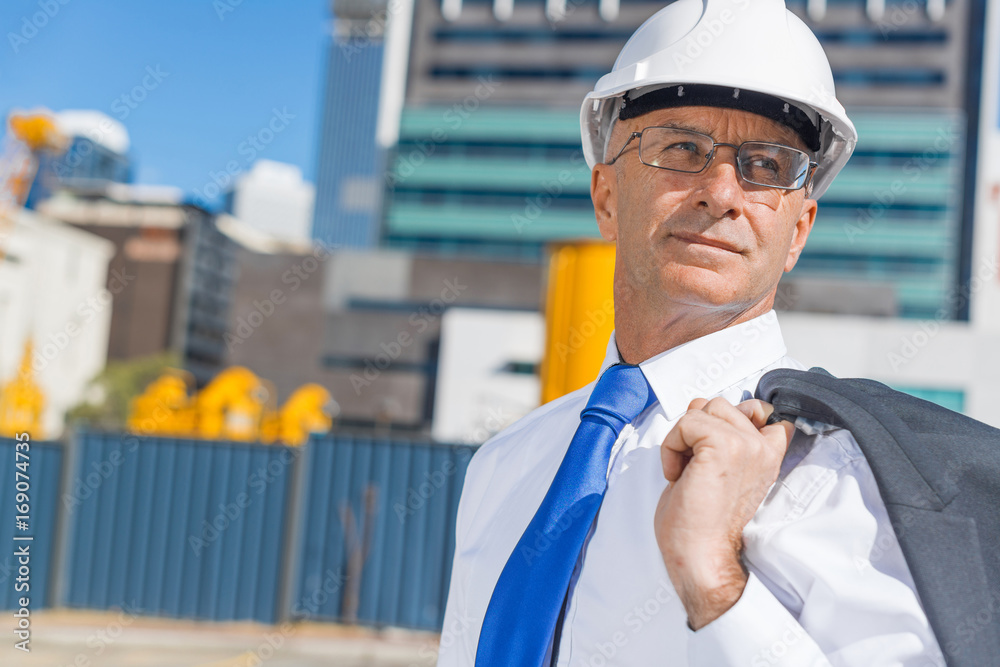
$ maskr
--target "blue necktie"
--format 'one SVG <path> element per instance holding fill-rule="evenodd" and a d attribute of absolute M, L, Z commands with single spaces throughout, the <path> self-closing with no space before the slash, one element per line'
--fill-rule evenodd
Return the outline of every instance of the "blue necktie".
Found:
<path fill-rule="evenodd" d="M 483 621 L 476 657 L 476 667 L 541 667 L 556 629 L 556 625 L 575 565 L 607 488 L 607 470 L 612 448 L 623 428 L 657 399 L 639 367 L 620 363 L 608 367 L 600 377 L 581 416 L 581 421 L 549 489 L 509 558 L 495 587 Z"/>

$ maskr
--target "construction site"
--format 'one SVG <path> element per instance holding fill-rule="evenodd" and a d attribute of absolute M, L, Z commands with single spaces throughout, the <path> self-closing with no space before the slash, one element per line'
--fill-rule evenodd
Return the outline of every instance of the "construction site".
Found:
<path fill-rule="evenodd" d="M 28 3 L 10 16 L 15 83 L 5 99 L 0 168 L 0 544 L 0 606 L 14 616 L 15 641 L 0 645 L 0 663 L 15 665 L 188 665 L 200 667 L 435 665 L 440 647 L 464 635 L 446 616 L 466 474 L 477 450 L 514 424 L 594 382 L 615 347 L 617 279 L 652 280 L 644 267 L 616 267 L 622 252 L 599 228 L 581 132 L 580 104 L 637 29 L 671 1 L 505 2 L 406 0 L 400 3 L 320 0 L 287 12 L 224 1 L 199 14 L 163 7 L 155 20 L 116 10 L 68 6 L 53 14 Z M 842 377 L 874 379 L 895 390 L 999 428 L 1000 198 L 1000 3 L 970 0 L 895 2 L 789 0 L 786 8 L 813 31 L 829 58 L 838 97 L 857 128 L 858 147 L 819 202 L 808 246 L 777 286 L 772 305 L 789 355 Z M 110 79 L 111 104 L 94 103 L 76 74 L 59 75 L 66 94 L 38 93 L 53 39 L 90 34 L 113 19 L 137 55 L 112 56 L 81 42 L 80 58 Z M 741 364 L 739 351 L 707 357 L 676 392 L 691 401 Z M 246 101 L 258 75 L 276 92 L 257 106 Z M 184 62 L 188 24 L 198 36 L 197 59 Z M 309 75 L 309 104 L 287 90 Z M 313 50 L 283 61 L 297 41 Z M 213 95 L 234 98 L 223 113 Z"/>

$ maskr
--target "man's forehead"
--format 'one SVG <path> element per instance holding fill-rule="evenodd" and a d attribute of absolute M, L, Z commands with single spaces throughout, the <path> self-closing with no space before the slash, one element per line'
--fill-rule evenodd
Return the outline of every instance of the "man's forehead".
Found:
<path fill-rule="evenodd" d="M 616 125 L 623 125 L 622 130 L 627 132 L 638 131 L 646 127 L 656 125 L 668 125 L 713 135 L 718 142 L 724 138 L 714 134 L 722 132 L 735 134 L 739 141 L 758 140 L 785 144 L 808 152 L 806 145 L 794 130 L 770 118 L 751 112 L 739 109 L 705 106 L 679 106 L 657 109 L 624 121 L 618 121 Z"/>

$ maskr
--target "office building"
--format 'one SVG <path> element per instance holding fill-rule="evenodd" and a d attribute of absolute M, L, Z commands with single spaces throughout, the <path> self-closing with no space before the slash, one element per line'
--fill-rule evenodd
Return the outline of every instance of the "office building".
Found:
<path fill-rule="evenodd" d="M 333 20 L 325 76 L 317 165 L 315 209 L 311 237 L 328 246 L 372 247 L 377 243 L 383 191 L 384 151 L 376 140 L 384 50 L 384 32 L 387 20 L 386 2 L 366 2 L 362 0 L 339 0 L 332 3 Z"/>
<path fill-rule="evenodd" d="M 109 264 L 106 279 L 113 296 L 107 358 L 114 360 L 131 359 L 174 350 L 202 386 L 222 368 L 228 309 L 235 276 L 232 242 L 216 228 L 214 216 L 201 208 L 181 202 L 181 191 L 171 187 L 110 184 L 100 187 L 92 185 L 84 189 L 65 188 L 38 206 L 41 213 L 106 239 L 112 242 L 115 252 Z M 112 283 L 121 286 L 111 291 Z"/>
<path fill-rule="evenodd" d="M 541 259 L 547 240 L 598 236 L 589 195 L 589 173 L 581 156 L 578 123 L 579 103 L 599 76 L 609 71 L 620 48 L 636 27 L 663 4 L 644 2 L 458 2 L 417 0 L 413 17 L 412 48 L 398 146 L 391 159 L 382 240 L 389 247 L 422 251 Z M 812 0 L 787 3 L 817 33 L 831 60 L 839 96 L 859 129 L 859 149 L 822 200 L 818 220 L 795 272 L 790 276 L 823 285 L 862 281 L 870 287 L 871 301 L 858 304 L 859 312 L 927 318 L 946 307 L 949 319 L 966 320 L 969 311 L 948 296 L 968 283 L 971 269 L 984 20 L 984 3 L 967 0 L 888 3 L 848 0 L 825 2 Z M 832 312 L 841 306 L 809 298 L 808 308 Z"/>

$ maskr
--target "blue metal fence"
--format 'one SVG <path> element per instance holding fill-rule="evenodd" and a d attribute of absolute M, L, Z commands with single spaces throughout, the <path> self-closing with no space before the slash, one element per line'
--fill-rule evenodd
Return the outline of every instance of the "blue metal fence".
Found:
<path fill-rule="evenodd" d="M 435 630 L 441 628 L 450 576 L 457 506 L 473 447 L 339 435 L 310 441 L 303 480 L 297 586 L 290 606 L 293 618 L 307 617 Z"/>
<path fill-rule="evenodd" d="M 24 463 L 25 459 L 16 457 L 16 439 L 0 438 L 0 544 L 4 545 L 0 558 L 0 609 L 16 609 L 19 597 L 28 597 L 32 610 L 52 605 L 52 567 L 54 558 L 61 472 L 63 463 L 63 447 L 57 443 L 30 442 L 26 452 L 28 465 L 18 468 L 17 463 Z M 16 472 L 27 474 L 29 507 L 27 530 L 19 530 L 15 523 L 17 483 Z M 14 550 L 29 544 L 29 573 L 26 579 L 18 573 L 19 563 Z M 15 536 L 33 536 L 31 541 L 14 540 Z"/>
<path fill-rule="evenodd" d="M 289 494 L 289 481 L 298 450 L 284 446 L 95 434 L 78 435 L 75 472 L 69 488 L 72 510 L 65 604 L 74 607 L 131 609 L 141 613 L 220 620 L 252 619 L 267 623 L 276 621 L 282 568 L 283 532 Z"/>
<path fill-rule="evenodd" d="M 450 575 L 458 500 L 474 447 L 406 440 L 340 435 L 315 438 L 302 448 L 84 432 L 67 444 L 30 443 L 31 608 L 54 605 L 98 609 L 122 608 L 137 613 L 218 620 L 254 620 L 272 624 L 283 618 L 343 621 L 436 630 L 442 625 Z M 0 541 L 15 545 L 15 441 L 0 439 Z M 17 566 L 12 545 L 0 557 L 0 608 L 15 609 Z"/>

